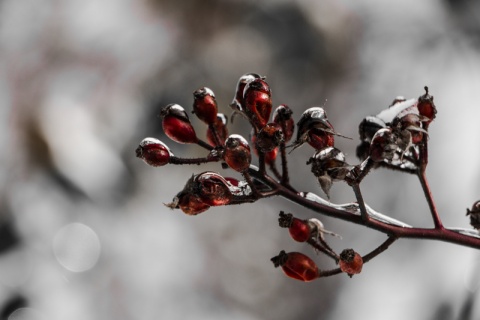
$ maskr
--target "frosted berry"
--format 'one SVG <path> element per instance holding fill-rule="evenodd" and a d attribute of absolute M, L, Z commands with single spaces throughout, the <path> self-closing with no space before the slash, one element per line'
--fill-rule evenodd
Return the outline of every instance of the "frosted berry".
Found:
<path fill-rule="evenodd" d="M 285 128 L 285 130 L 283 133 L 285 142 L 289 142 L 293 136 L 295 125 L 292 115 L 293 112 L 291 110 L 287 105 L 283 104 L 281 105 L 275 109 L 273 116 L 273 122 L 280 125 L 284 124 Z"/>
<path fill-rule="evenodd" d="M 245 87 L 248 83 L 256 79 L 262 79 L 263 77 L 255 73 L 248 73 L 241 76 L 238 81 L 237 84 L 234 98 L 230 106 L 236 111 L 243 113 L 244 111 L 243 95 Z"/>
<path fill-rule="evenodd" d="M 217 118 L 217 113 L 218 109 L 217 104 L 214 93 L 211 89 L 205 87 L 197 90 L 193 93 L 194 97 L 193 108 L 193 113 L 202 121 L 208 125 L 213 125 Z"/>
<path fill-rule="evenodd" d="M 427 118 L 427 123 L 428 123 L 432 122 L 435 118 L 437 112 L 436 107 L 433 101 L 434 97 L 430 95 L 429 96 L 429 91 L 427 86 L 424 87 L 425 91 L 425 94 L 419 97 L 417 106 L 419 114 Z"/>
<path fill-rule="evenodd" d="M 246 115 L 251 122 L 258 130 L 264 127 L 268 123 L 271 113 L 272 109 L 271 92 L 269 85 L 262 79 L 257 78 L 247 84 L 245 87 L 243 95 L 244 109 Z"/>
<path fill-rule="evenodd" d="M 363 260 L 361 256 L 356 252 L 352 249 L 346 249 L 341 252 L 340 257 L 339 266 L 342 271 L 342 272 L 346 273 L 351 277 L 355 274 L 359 274 L 362 270 L 363 264 Z"/>
<path fill-rule="evenodd" d="M 326 147 L 334 146 L 334 139 L 333 135 L 335 134 L 333 127 L 328 120 L 325 110 L 320 107 L 313 107 L 306 110 L 302 115 L 297 124 L 297 137 L 293 145 L 294 149 L 302 145 L 303 143 L 308 142 L 315 150 L 320 150 Z"/>
<path fill-rule="evenodd" d="M 319 270 L 316 264 L 312 259 L 305 255 L 299 252 L 293 252 L 287 253 L 282 250 L 278 256 L 272 258 L 271 260 L 274 264 L 275 267 L 281 267 L 284 273 L 289 277 L 298 280 L 306 282 L 313 281 L 319 277 Z"/>
<path fill-rule="evenodd" d="M 211 146 L 216 146 L 216 144 L 213 131 L 211 130 L 215 130 L 220 141 L 218 141 L 222 144 L 224 143 L 228 135 L 228 131 L 227 124 L 228 120 L 226 116 L 222 113 L 218 113 L 214 122 L 207 130 L 207 140 Z"/>
<path fill-rule="evenodd" d="M 251 161 L 251 153 L 250 148 L 246 139 L 241 136 L 237 134 L 231 134 L 227 139 L 225 143 L 224 160 L 230 168 L 234 170 L 239 172 L 243 172 L 249 168 Z"/>
<path fill-rule="evenodd" d="M 164 143 L 159 140 L 154 138 L 149 137 L 144 139 L 143 139 L 135 151 L 137 157 L 141 159 L 146 163 L 154 167 L 163 166 L 169 163 L 170 157 L 173 155 L 168 147 Z"/>
<path fill-rule="evenodd" d="M 394 156 L 397 149 L 397 145 L 395 143 L 396 138 L 394 136 L 390 128 L 383 128 L 378 130 L 374 136 L 371 142 L 369 149 L 369 155 L 371 159 L 375 162 L 381 162 L 385 160 L 389 161 L 393 159 Z"/>
<path fill-rule="evenodd" d="M 163 109 L 161 111 L 160 115 L 162 119 L 162 123 L 163 129 L 166 135 L 171 139 L 176 142 L 184 144 L 189 143 L 196 143 L 198 140 L 194 129 L 190 122 L 188 116 L 183 107 L 177 104 L 169 104 Z"/>

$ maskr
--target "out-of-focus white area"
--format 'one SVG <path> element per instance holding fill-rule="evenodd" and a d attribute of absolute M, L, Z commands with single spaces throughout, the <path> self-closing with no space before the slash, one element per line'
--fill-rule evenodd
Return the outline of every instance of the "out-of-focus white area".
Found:
<path fill-rule="evenodd" d="M 192 174 L 209 169 L 228 175 L 219 165 L 151 168 L 135 158 L 134 150 L 143 137 L 154 136 L 164 141 L 177 156 L 192 157 L 205 155 L 200 147 L 174 144 L 162 132 L 158 111 L 170 102 L 178 103 L 190 111 L 193 91 L 206 85 L 215 92 L 221 111 L 230 116 L 230 104 L 238 78 L 249 71 L 267 75 L 275 105 L 286 103 L 293 109 L 296 120 L 305 108 L 323 104 L 335 129 L 355 140 L 335 139 L 351 163 L 357 163 L 358 125 L 363 117 L 380 112 L 399 94 L 411 99 L 423 95 L 423 86 L 428 85 L 438 107 L 437 118 L 430 128 L 430 161 L 427 174 L 445 226 L 469 228 L 465 209 L 480 199 L 479 140 L 480 36 L 480 5 L 467 1 L 339 1 L 327 0 L 271 1 L 67 0 L 4 0 L 0 4 L 0 203 L 0 316 L 6 319 L 278 319 L 469 319 L 479 319 L 478 301 L 480 253 L 471 249 L 433 241 L 401 240 L 364 267 L 363 273 L 350 279 L 342 275 L 305 284 L 286 278 L 269 260 L 281 250 L 306 252 L 324 268 L 333 268 L 331 261 L 302 244 L 294 243 L 277 224 L 278 211 L 285 210 L 307 218 L 315 214 L 281 199 L 266 199 L 254 204 L 212 209 L 194 218 L 165 207 Z M 370 207 L 414 226 L 433 225 L 418 181 L 412 176 L 379 170 L 367 177 L 361 188 Z M 380 233 L 329 218 L 321 218 L 326 228 L 342 235 L 343 239 L 328 239 L 336 250 L 352 247 L 365 254 L 386 238 Z M 292 183 L 302 190 L 322 193 L 305 162 L 314 152 L 306 145 L 291 154 Z M 332 202 L 354 201 L 353 192 L 340 182 L 331 188 Z M 247 136 L 250 128 L 240 118 L 228 129 Z M 192 115 L 191 120 L 201 137 L 206 127 Z"/>

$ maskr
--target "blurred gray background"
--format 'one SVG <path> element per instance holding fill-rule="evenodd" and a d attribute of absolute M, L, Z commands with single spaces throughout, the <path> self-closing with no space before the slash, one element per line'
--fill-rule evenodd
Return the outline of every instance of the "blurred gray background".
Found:
<path fill-rule="evenodd" d="M 474 1 L 379 1 L 330 0 L 266 1 L 210 0 L 202 1 L 137 0 L 1 0 L 0 5 L 0 163 L 0 319 L 139 319 L 279 319 L 478 319 L 479 251 L 433 241 L 403 240 L 364 267 L 363 273 L 351 279 L 342 275 L 305 284 L 287 278 L 268 260 L 281 250 L 300 251 L 315 257 L 313 250 L 289 239 L 288 233 L 277 226 L 278 211 L 285 210 L 306 218 L 315 214 L 281 199 L 266 199 L 255 204 L 213 209 L 193 218 L 165 207 L 192 174 L 209 169 L 223 172 L 219 165 L 151 168 L 134 157 L 134 149 L 145 136 L 157 137 L 169 145 L 177 156 L 204 156 L 201 147 L 174 144 L 162 132 L 158 114 L 162 107 L 175 101 L 190 111 L 193 91 L 206 85 L 215 92 L 222 112 L 231 115 L 229 105 L 239 76 L 250 71 L 265 75 L 272 89 L 274 105 L 289 104 L 297 120 L 304 109 L 323 103 L 335 130 L 355 140 L 336 139 L 336 146 L 345 152 L 350 163 L 357 163 L 358 124 L 365 116 L 378 113 L 398 95 L 416 99 L 427 84 L 437 104 L 438 115 L 430 130 L 430 164 L 427 172 L 442 219 L 447 226 L 470 227 L 464 210 L 480 197 L 480 174 L 479 170 L 480 4 Z M 364 199 L 374 208 L 413 225 L 429 227 L 431 218 L 416 177 L 380 170 L 369 175 L 363 184 Z M 344 237 L 329 241 L 336 250 L 352 247 L 365 254 L 386 238 L 383 234 L 329 218 L 321 218 L 326 227 Z M 314 151 L 307 145 L 291 154 L 292 183 L 302 190 L 322 193 L 305 162 Z M 332 188 L 332 202 L 353 202 L 354 193 L 341 182 Z M 230 128 L 231 133 L 249 134 L 248 125 L 240 118 Z M 316 256 L 320 268 L 334 267 L 324 256 Z M 200 137 L 206 129 L 203 123 L 191 117 Z"/>

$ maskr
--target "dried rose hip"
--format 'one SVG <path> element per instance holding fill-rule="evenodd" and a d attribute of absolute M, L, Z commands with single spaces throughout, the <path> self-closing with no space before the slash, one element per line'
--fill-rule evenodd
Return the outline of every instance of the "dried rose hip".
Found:
<path fill-rule="evenodd" d="M 259 130 L 265 126 L 269 120 L 271 113 L 272 109 L 271 92 L 269 85 L 262 79 L 257 78 L 247 84 L 245 87 L 243 95 L 243 100 L 245 108 L 245 113 L 257 130 Z"/>
<path fill-rule="evenodd" d="M 339 135 L 334 132 L 333 127 L 328 120 L 326 113 L 322 107 L 313 107 L 306 110 L 301 117 L 297 124 L 297 138 L 293 145 L 294 149 L 302 145 L 307 141 L 315 150 L 320 150 L 326 147 L 330 147 L 334 145 L 334 135 Z"/>
<path fill-rule="evenodd" d="M 196 175 L 192 178 L 192 192 L 198 195 L 201 200 L 205 203 L 211 206 L 218 206 L 225 205 L 229 204 L 233 196 L 230 190 L 232 186 L 228 181 L 219 174 L 214 172 L 207 171 L 200 174 Z"/>
<path fill-rule="evenodd" d="M 249 168 L 251 161 L 251 155 L 250 148 L 246 139 L 241 136 L 237 134 L 231 134 L 227 139 L 225 143 L 224 160 L 230 168 L 234 170 L 239 172 L 243 172 Z"/>
<path fill-rule="evenodd" d="M 371 142 L 369 150 L 369 155 L 371 159 L 375 162 L 381 162 L 385 160 L 389 161 L 392 160 L 397 149 L 397 145 L 395 143 L 396 138 L 394 136 L 390 128 L 383 128 L 378 130 L 374 136 Z"/>
<path fill-rule="evenodd" d="M 177 104 L 169 104 L 163 109 L 161 111 L 160 115 L 162 119 L 162 123 L 163 129 L 166 135 L 171 139 L 176 142 L 184 144 L 191 143 L 196 143 L 198 140 L 194 129 L 190 122 L 188 116 L 183 107 Z"/>
<path fill-rule="evenodd" d="M 275 123 L 269 123 L 260 130 L 256 136 L 254 134 L 252 137 L 252 141 L 257 149 L 265 153 L 269 152 L 273 150 L 280 145 L 280 143 L 284 141 L 284 136 L 280 126 Z"/>
<path fill-rule="evenodd" d="M 194 97 L 193 108 L 193 113 L 202 121 L 208 125 L 213 125 L 217 118 L 217 113 L 218 109 L 217 104 L 214 93 L 211 89 L 205 87 L 197 90 L 193 93 Z"/>
<path fill-rule="evenodd" d="M 216 141 L 214 137 L 214 132 L 211 130 L 215 130 L 219 139 L 221 144 L 225 144 L 224 143 L 228 135 L 227 123 L 228 121 L 227 117 L 222 113 L 218 113 L 215 121 L 207 130 L 207 140 L 211 146 L 216 146 Z"/>
<path fill-rule="evenodd" d="M 143 139 L 135 151 L 137 157 L 141 159 L 146 163 L 154 167 L 163 166 L 169 163 L 170 157 L 173 155 L 168 147 L 164 143 L 159 140 L 154 138 L 149 137 L 144 139 Z"/>
<path fill-rule="evenodd" d="M 342 272 L 346 273 L 351 277 L 355 274 L 359 274 L 362 270 L 363 264 L 363 260 L 361 256 L 356 252 L 352 249 L 346 249 L 341 252 L 340 257 L 339 266 L 342 271 Z"/>
<path fill-rule="evenodd" d="M 278 256 L 272 258 L 271 260 L 274 264 L 275 267 L 281 267 L 284 272 L 288 277 L 298 280 L 306 282 L 313 281 L 319 277 L 319 270 L 317 266 L 313 260 L 307 256 L 301 253 L 297 252 L 293 252 L 287 253 L 282 250 Z"/>

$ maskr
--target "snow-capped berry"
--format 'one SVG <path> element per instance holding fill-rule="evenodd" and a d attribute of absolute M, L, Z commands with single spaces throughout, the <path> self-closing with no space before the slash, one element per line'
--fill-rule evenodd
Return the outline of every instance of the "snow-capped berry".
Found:
<path fill-rule="evenodd" d="M 237 134 L 231 134 L 227 139 L 225 143 L 224 160 L 230 168 L 234 170 L 239 172 L 243 172 L 249 168 L 251 161 L 251 155 L 250 148 L 246 139 L 241 136 Z"/>
<path fill-rule="evenodd" d="M 263 77 L 255 73 L 248 73 L 241 76 L 238 81 L 236 87 L 234 99 L 230 105 L 234 110 L 243 113 L 245 108 L 244 109 L 243 95 L 245 87 L 248 83 L 256 79 L 262 79 Z"/>
<path fill-rule="evenodd" d="M 213 125 L 217 118 L 217 113 L 218 109 L 216 100 L 213 92 L 210 88 L 204 87 L 197 90 L 193 93 L 194 97 L 193 108 L 193 113 L 202 121 L 208 125 Z"/>
<path fill-rule="evenodd" d="M 272 258 L 271 260 L 274 264 L 275 267 L 281 267 L 284 273 L 289 277 L 298 280 L 306 282 L 313 281 L 319 277 L 319 270 L 315 262 L 310 258 L 304 254 L 299 252 L 293 252 L 287 253 L 282 250 L 278 256 Z"/>
<path fill-rule="evenodd" d="M 190 122 L 188 116 L 183 107 L 177 104 L 169 104 L 163 109 L 161 111 L 160 115 L 162 119 L 162 126 L 165 133 L 169 138 L 176 142 L 184 144 L 189 143 L 196 143 L 198 140 L 194 129 Z"/>
<path fill-rule="evenodd" d="M 369 149 L 369 155 L 371 159 L 375 162 L 381 162 L 385 160 L 389 161 L 392 160 L 397 149 L 397 145 L 395 143 L 396 138 L 394 136 L 391 128 L 382 128 L 376 132 L 372 139 Z"/>
<path fill-rule="evenodd" d="M 163 166 L 169 163 L 170 157 L 173 155 L 168 147 L 164 143 L 159 140 L 155 138 L 149 137 L 142 140 L 138 146 L 135 151 L 137 157 L 141 159 L 146 163 L 154 167 Z"/>
<path fill-rule="evenodd" d="M 346 249 L 341 252 L 340 256 L 339 266 L 342 271 L 342 272 L 346 273 L 351 277 L 355 274 L 359 274 L 362 270 L 363 264 L 363 260 L 361 256 L 356 252 L 352 249 Z"/>

